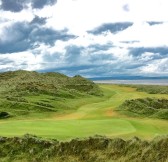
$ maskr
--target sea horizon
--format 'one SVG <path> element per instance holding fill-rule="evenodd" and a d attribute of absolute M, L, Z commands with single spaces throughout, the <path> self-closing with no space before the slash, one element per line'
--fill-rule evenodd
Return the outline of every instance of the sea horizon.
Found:
<path fill-rule="evenodd" d="M 109 80 L 93 80 L 94 83 L 105 84 L 127 84 L 142 85 L 160 85 L 167 86 L 168 84 L 168 79 L 113 79 Z"/>

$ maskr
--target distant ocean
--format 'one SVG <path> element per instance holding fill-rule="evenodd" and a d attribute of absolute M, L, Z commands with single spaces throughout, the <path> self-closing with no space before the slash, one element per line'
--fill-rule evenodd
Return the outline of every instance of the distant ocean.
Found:
<path fill-rule="evenodd" d="M 96 83 L 109 84 L 130 84 L 145 85 L 168 85 L 168 79 L 141 79 L 139 80 L 135 79 L 129 80 L 125 79 L 127 80 L 92 80 Z"/>

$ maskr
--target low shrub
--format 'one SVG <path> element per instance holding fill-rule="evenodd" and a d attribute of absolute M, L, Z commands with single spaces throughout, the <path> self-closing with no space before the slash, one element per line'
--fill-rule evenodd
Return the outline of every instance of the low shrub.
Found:
<path fill-rule="evenodd" d="M 125 111 L 137 114 L 140 116 L 147 117 L 152 117 L 164 119 L 168 119 L 168 100 L 166 99 L 148 98 L 143 98 L 138 99 L 126 100 L 123 104 L 119 106 L 116 110 L 121 111 Z M 128 112 L 127 114 L 129 114 Z"/>

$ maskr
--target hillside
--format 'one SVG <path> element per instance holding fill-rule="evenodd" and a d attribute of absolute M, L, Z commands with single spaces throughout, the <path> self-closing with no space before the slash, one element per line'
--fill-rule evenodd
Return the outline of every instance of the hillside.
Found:
<path fill-rule="evenodd" d="M 68 99 L 80 98 L 89 95 L 101 96 L 102 93 L 98 86 L 91 81 L 84 78 L 80 76 L 69 77 L 59 73 L 50 72 L 46 73 L 41 73 L 28 71 L 18 70 L 20 71 L 15 71 L 0 73 L 0 118 L 3 118 L 11 116 L 20 115 L 25 115 L 32 112 L 43 112 L 58 111 L 58 109 L 72 109 L 64 103 L 67 98 Z"/>
<path fill-rule="evenodd" d="M 50 72 L 46 73 L 42 73 L 34 72 L 20 70 L 18 71 L 1 73 L 0 75 L 0 79 L 1 89 L 3 89 L 3 92 L 7 93 L 11 92 L 10 93 L 19 95 L 21 92 L 21 95 L 43 93 L 50 94 L 58 96 L 60 91 L 62 90 L 68 92 L 73 95 L 73 94 L 81 92 L 84 93 L 95 95 L 100 95 L 100 91 L 97 85 L 96 85 L 91 81 L 84 78 L 80 76 L 69 77 L 59 73 Z"/>

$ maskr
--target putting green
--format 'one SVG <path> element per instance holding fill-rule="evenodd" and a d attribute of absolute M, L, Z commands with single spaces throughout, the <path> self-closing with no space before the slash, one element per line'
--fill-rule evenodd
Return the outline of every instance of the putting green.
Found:
<path fill-rule="evenodd" d="M 67 140 L 73 138 L 80 137 L 84 137 L 91 136 L 96 134 L 101 135 L 105 135 L 111 137 L 118 137 L 129 138 L 133 136 L 137 136 L 148 139 L 158 135 L 168 134 L 168 122 L 165 120 L 152 119 L 144 118 L 131 118 L 117 113 L 113 110 L 127 99 L 131 99 L 149 97 L 155 97 L 162 98 L 160 97 L 168 98 L 168 95 L 163 95 L 159 94 L 153 95 L 142 92 L 137 92 L 134 88 L 126 87 L 122 87 L 115 85 L 99 85 L 104 92 L 105 96 L 100 98 L 93 97 L 93 102 L 90 102 L 90 98 L 88 97 L 89 103 L 83 104 L 74 112 L 67 114 L 59 114 L 55 113 L 51 115 L 47 118 L 45 115 L 43 119 L 39 119 L 37 115 L 33 118 L 29 118 L 20 120 L 16 119 L 0 120 L 0 136 L 19 136 L 24 134 L 29 133 L 48 138 L 56 138 L 62 140 Z M 83 99 L 87 101 L 87 98 Z"/>

